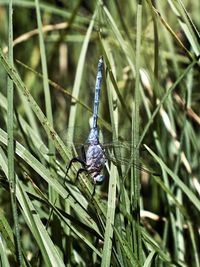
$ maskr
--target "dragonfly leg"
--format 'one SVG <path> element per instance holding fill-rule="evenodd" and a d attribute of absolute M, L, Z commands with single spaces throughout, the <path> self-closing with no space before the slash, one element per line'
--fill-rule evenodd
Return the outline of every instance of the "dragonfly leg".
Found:
<path fill-rule="evenodd" d="M 72 159 L 71 160 L 68 166 L 66 172 L 66 176 L 73 163 L 78 162 L 82 164 L 84 167 L 85 165 L 85 161 L 79 158 L 80 157 L 76 157 Z"/>
<path fill-rule="evenodd" d="M 92 196 L 92 200 L 95 194 L 96 186 L 96 185 L 94 183 L 93 187 L 94 185 Z"/>
<path fill-rule="evenodd" d="M 75 182 L 75 184 L 78 179 L 79 175 L 83 172 L 89 173 L 88 172 L 86 168 L 80 168 L 77 173 Z"/>
<path fill-rule="evenodd" d="M 81 155 L 84 162 L 86 162 L 86 156 L 85 149 L 84 145 L 81 145 Z"/>
<path fill-rule="evenodd" d="M 80 157 L 76 157 L 72 159 L 71 160 L 67 168 L 64 179 L 64 184 L 65 186 L 65 182 L 66 180 L 67 174 L 73 163 L 78 162 L 82 164 L 84 167 L 85 165 L 85 161 L 79 158 Z"/>
<path fill-rule="evenodd" d="M 89 174 L 88 170 L 86 168 L 82 168 L 80 169 L 79 169 L 77 173 L 76 179 L 75 183 L 76 182 L 79 176 L 82 172 L 87 172 L 85 173 Z M 91 198 L 92 200 L 95 194 L 96 184 L 95 183 L 93 184 L 94 186 L 92 194 L 92 198 Z"/>

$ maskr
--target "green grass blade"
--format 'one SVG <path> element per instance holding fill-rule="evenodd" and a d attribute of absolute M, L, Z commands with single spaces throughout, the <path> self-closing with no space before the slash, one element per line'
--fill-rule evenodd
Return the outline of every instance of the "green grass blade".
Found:
<path fill-rule="evenodd" d="M 6 242 L 6 248 L 9 249 L 13 256 L 16 263 L 17 265 L 17 258 L 15 253 L 15 249 L 14 240 L 13 232 L 8 222 L 2 209 L 0 209 L 0 238 L 2 243 L 4 239 Z M 2 151 L 0 151 L 0 161 L 1 167 L 3 163 L 4 164 L 2 157 Z M 1 251 L 3 251 L 4 250 L 0 250 Z M 2 245 L 4 245 L 3 243 Z M 5 254 L 6 256 L 6 253 Z"/>
<path fill-rule="evenodd" d="M 197 30 L 196 30 L 194 25 L 190 17 L 188 12 L 186 10 L 182 1 L 180 0 L 176 2 L 170 1 L 169 0 L 170 5 L 172 8 L 172 10 L 176 15 L 180 25 L 187 38 L 188 39 L 193 50 L 197 57 L 200 53 L 200 44 L 199 46 L 200 37 Z"/>
<path fill-rule="evenodd" d="M 148 256 L 144 263 L 143 267 L 151 267 L 153 265 L 152 262 L 155 256 L 156 252 L 155 251 L 151 251 Z"/>
<path fill-rule="evenodd" d="M 19 222 L 17 209 L 16 194 L 16 189 L 14 167 L 14 148 L 13 129 L 13 125 L 14 117 L 13 113 L 14 111 L 13 98 L 13 94 L 14 88 L 12 79 L 8 76 L 8 86 L 7 84 L 8 89 L 7 93 L 8 101 L 8 122 L 7 126 L 8 134 L 8 173 L 9 181 L 10 193 L 12 208 L 14 224 L 15 231 L 16 247 L 18 258 L 18 262 L 19 266 L 22 266 L 22 255 L 21 246 L 20 235 Z M 13 17 L 13 11 L 12 0 L 9 3 L 9 52 L 8 50 L 9 55 L 9 59 L 12 65 L 13 65 Z"/>
<path fill-rule="evenodd" d="M 40 11 L 39 0 L 35 0 L 36 10 L 37 21 L 39 33 L 39 42 L 41 59 L 42 67 L 43 78 L 43 82 L 45 101 L 46 115 L 47 119 L 53 127 L 53 119 L 52 108 L 50 91 L 48 79 L 47 61 L 46 56 L 45 46 L 44 39 L 42 31 L 42 21 Z M 57 219 L 53 217 L 52 230 L 54 234 L 55 230 L 57 233 L 53 235 L 54 237 L 55 242 L 59 243 L 59 240 L 61 240 L 61 233 L 57 230 L 60 229 L 60 228 L 58 224 L 58 220 Z M 54 161 L 55 161 L 55 147 L 51 138 L 48 139 L 49 157 L 49 162 L 51 166 Z M 52 187 L 49 187 L 49 197 L 52 202 L 55 202 L 58 197 L 55 191 L 54 191 Z M 54 175 L 54 171 L 51 167 L 50 169 L 51 175 Z"/>
<path fill-rule="evenodd" d="M 160 165 L 170 176 L 174 181 L 181 189 L 187 196 L 193 204 L 197 209 L 199 212 L 200 210 L 200 202 L 198 198 L 196 196 L 181 180 L 176 174 L 172 172 L 162 160 L 146 145 L 144 145 L 147 150 L 154 158 Z"/>
<path fill-rule="evenodd" d="M 114 233 L 115 231 L 116 238 L 119 242 L 121 245 L 121 246 L 124 256 L 126 259 L 128 263 L 128 266 L 132 266 L 139 267 L 140 265 L 138 261 L 135 257 L 135 256 L 132 251 L 132 248 L 129 247 L 127 240 L 124 240 L 122 236 L 119 235 L 118 231 L 115 230 Z"/>
<path fill-rule="evenodd" d="M 18 182 L 17 191 L 18 200 L 21 206 L 23 213 L 25 219 L 39 247 L 46 265 L 49 266 L 59 267 L 63 267 L 65 266 L 57 250 L 49 236 L 34 207 L 31 201 L 28 197 L 27 195 L 20 185 Z"/>
<path fill-rule="evenodd" d="M 114 222 L 115 214 L 116 196 L 117 180 L 116 182 L 117 171 L 116 167 L 112 164 L 111 167 L 109 185 L 108 197 L 108 201 L 107 206 L 108 204 L 106 219 L 106 224 L 104 238 L 104 243 L 102 257 L 101 266 L 104 267 L 109 267 L 110 265 L 112 249 L 113 231 Z"/>
<path fill-rule="evenodd" d="M 107 18 L 111 28 L 119 43 L 121 48 L 122 48 L 125 55 L 128 63 L 130 66 L 134 76 L 135 74 L 135 68 L 133 63 L 133 59 L 135 58 L 134 52 L 131 45 L 130 47 L 129 44 L 126 43 L 124 39 L 118 28 L 118 27 L 114 19 L 109 11 L 105 5 L 103 5 L 103 9 Z"/>
<path fill-rule="evenodd" d="M 42 23 L 40 11 L 39 2 L 38 0 L 35 0 L 36 10 L 37 17 L 37 21 L 39 32 L 39 39 L 40 51 L 42 67 L 43 79 L 43 83 L 45 99 L 46 112 L 46 116 L 51 125 L 53 126 L 53 120 L 51 104 L 51 99 L 49 86 L 48 79 L 47 63 L 45 47 L 43 35 L 42 30 Z M 54 154 L 55 152 L 55 150 L 50 138 L 49 143 L 49 149 L 50 153 Z"/>
<path fill-rule="evenodd" d="M 134 101 L 132 111 L 132 133 L 133 147 L 138 147 L 140 131 L 140 105 L 141 101 L 140 90 L 140 73 L 139 75 L 140 65 L 141 38 L 142 30 L 142 1 L 139 1 L 137 7 L 137 20 L 136 25 L 137 29 L 136 34 L 136 76 L 134 92 Z M 131 213 L 135 215 L 135 221 L 132 227 L 135 228 L 133 233 L 134 249 L 135 256 L 138 260 L 141 265 L 142 263 L 142 244 L 140 228 L 140 180 L 139 171 L 137 167 L 139 164 L 139 150 L 133 150 L 133 159 L 135 164 L 133 168 L 132 179 L 133 177 L 133 182 L 131 182 L 130 195 L 131 206 L 132 208 Z"/>
<path fill-rule="evenodd" d="M 66 190 L 57 180 L 52 177 L 51 176 L 49 170 L 44 166 L 27 150 L 20 144 L 16 141 L 16 148 L 15 153 L 20 157 L 29 165 L 50 185 L 54 188 L 63 199 L 67 198 L 66 200 L 69 202 L 71 207 L 78 212 L 80 216 L 83 216 L 83 220 L 85 220 L 85 223 L 90 225 L 90 222 L 95 228 L 95 222 L 94 224 L 92 218 L 88 217 L 88 215 L 81 207 L 77 202 L 74 202 L 74 199 L 70 196 Z M 0 142 L 3 144 L 7 145 L 7 136 L 5 132 L 3 132 L 0 128 Z M 98 232 L 98 230 L 96 227 L 96 231 Z M 91 191 L 92 193 L 92 188 Z"/>
<path fill-rule="evenodd" d="M 140 138 L 140 140 L 138 144 L 138 148 L 140 146 L 144 138 L 147 133 L 147 132 L 155 117 L 159 111 L 161 107 L 165 102 L 169 96 L 172 92 L 182 80 L 189 72 L 194 66 L 197 62 L 198 61 L 193 61 L 183 72 L 176 81 L 166 92 L 160 101 L 157 107 L 153 113 L 146 126 Z"/>
<path fill-rule="evenodd" d="M 6 59 L 1 50 L 0 51 L 0 61 L 3 66 L 15 84 L 18 89 L 22 91 L 26 98 L 30 103 L 31 107 L 35 113 L 45 130 L 54 143 L 55 146 L 62 157 L 66 162 L 68 157 L 71 158 L 71 151 L 66 148 L 66 147 L 53 128 L 47 119 L 42 112 L 40 108 L 37 104 L 36 102 L 31 95 L 29 91 L 26 87 L 17 73 L 14 67 L 13 68 L 7 59 Z"/>
<path fill-rule="evenodd" d="M 9 261 L 7 255 L 7 249 L 4 242 L 3 241 L 1 234 L 0 235 L 0 257 L 1 261 L 0 261 L 2 265 L 2 266 L 6 267 L 10 267 L 11 265 L 10 266 Z"/>

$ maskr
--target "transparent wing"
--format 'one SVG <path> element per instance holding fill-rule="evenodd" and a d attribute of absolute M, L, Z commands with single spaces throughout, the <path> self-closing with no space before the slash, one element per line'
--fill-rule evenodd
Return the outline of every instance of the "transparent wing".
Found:
<path fill-rule="evenodd" d="M 134 150 L 133 148 L 131 149 L 120 142 L 119 146 L 115 147 L 113 151 L 109 148 L 104 149 L 106 156 L 107 159 L 111 161 L 114 165 L 118 166 L 127 165 L 125 166 L 130 167 L 134 166 L 139 170 L 143 172 L 145 172 L 151 175 L 161 176 L 160 175 L 160 169 L 159 165 L 155 163 L 145 150 L 141 151 L 140 150 L 139 162 L 136 164 L 134 160 L 133 154 Z"/>
<path fill-rule="evenodd" d="M 140 157 L 139 164 L 136 164 L 133 159 L 133 153 L 135 150 L 133 143 L 131 141 L 121 137 L 117 140 L 112 140 L 112 134 L 107 130 L 102 133 L 100 129 L 100 143 L 105 152 L 108 161 L 112 161 L 114 165 L 119 166 L 125 165 L 128 166 L 136 166 L 138 169 L 151 175 L 159 175 L 160 169 L 158 165 L 154 162 L 149 154 L 144 150 L 140 149 L 139 153 Z M 68 129 L 65 131 L 63 140 L 68 147 L 71 147 L 75 154 L 75 156 L 79 155 L 81 158 L 81 147 L 84 145 L 85 150 L 87 151 L 88 146 L 87 142 L 88 134 L 90 130 L 89 128 L 85 130 L 81 127 L 76 127 L 74 130 Z M 72 139 L 69 132 L 73 132 L 74 139 Z M 124 132 L 129 132 L 126 128 Z"/>
<path fill-rule="evenodd" d="M 89 123 L 88 125 L 83 127 L 83 126 L 69 127 L 64 130 L 58 131 L 59 135 L 66 144 L 72 141 L 73 139 L 73 143 L 76 145 L 86 144 L 90 130 Z M 108 145 L 114 144 L 117 145 L 126 143 L 129 147 L 130 143 L 130 136 L 126 137 L 124 133 L 130 133 L 132 129 L 122 127 L 123 129 L 124 130 L 119 133 L 117 140 L 113 140 L 113 132 L 111 126 L 109 129 L 102 126 L 103 127 L 99 127 L 99 135 L 100 143 Z"/>

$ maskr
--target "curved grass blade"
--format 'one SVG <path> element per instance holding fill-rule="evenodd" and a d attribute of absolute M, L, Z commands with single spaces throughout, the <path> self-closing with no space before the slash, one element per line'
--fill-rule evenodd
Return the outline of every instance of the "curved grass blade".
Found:
<path fill-rule="evenodd" d="M 181 180 L 174 172 L 170 170 L 167 166 L 147 145 L 145 145 L 145 147 L 149 152 L 155 159 L 160 165 L 170 176 L 174 181 L 182 190 L 187 196 L 193 204 L 197 209 L 199 212 L 200 210 L 200 202 L 198 198 L 196 196 Z"/>

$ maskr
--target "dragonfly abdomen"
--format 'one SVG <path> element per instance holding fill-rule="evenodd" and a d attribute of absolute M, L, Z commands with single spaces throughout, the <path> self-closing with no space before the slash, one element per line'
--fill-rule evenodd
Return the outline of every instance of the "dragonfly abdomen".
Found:
<path fill-rule="evenodd" d="M 99 104 L 100 90 L 101 86 L 100 88 L 102 78 L 103 66 L 103 60 L 102 56 L 99 60 L 98 64 L 98 68 L 96 80 L 95 91 L 94 105 L 93 118 L 93 128 L 97 128 L 98 111 Z"/>

